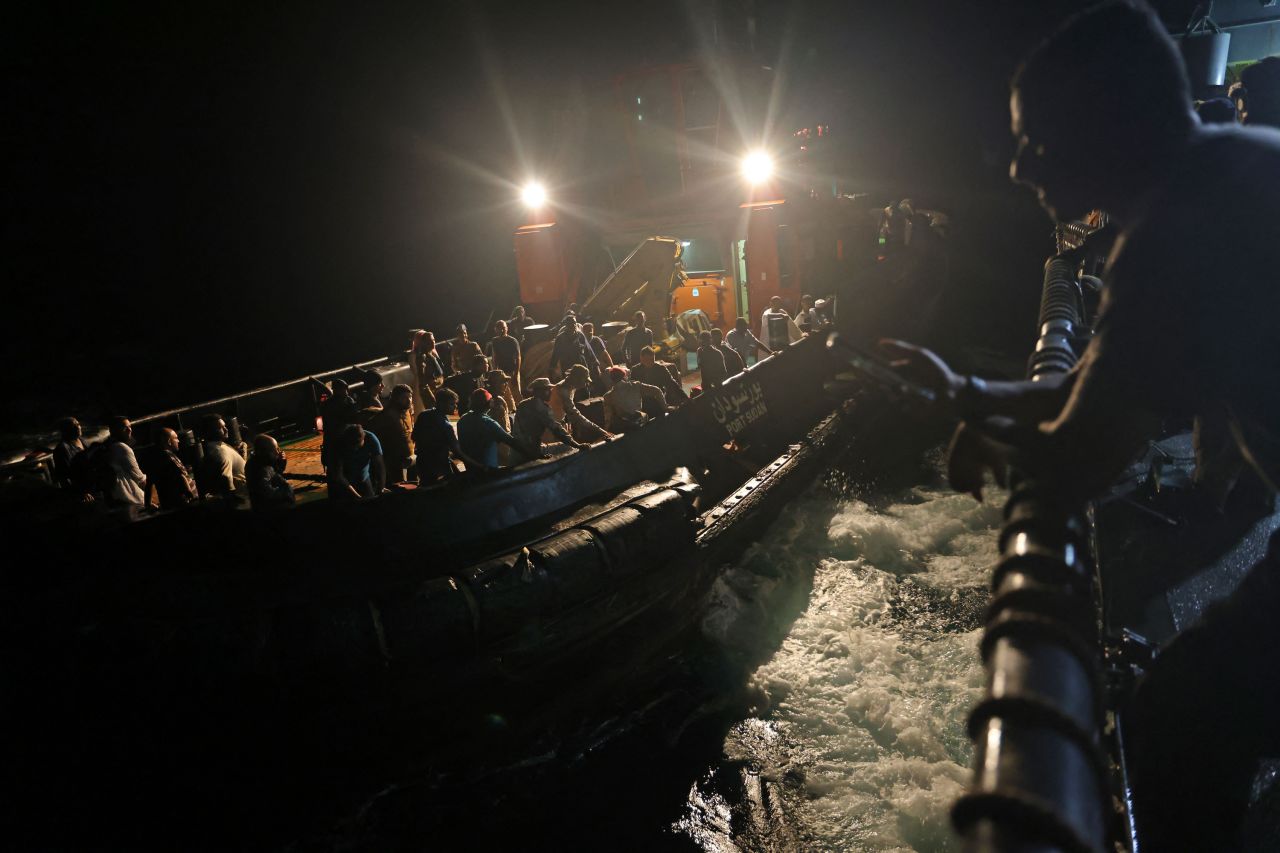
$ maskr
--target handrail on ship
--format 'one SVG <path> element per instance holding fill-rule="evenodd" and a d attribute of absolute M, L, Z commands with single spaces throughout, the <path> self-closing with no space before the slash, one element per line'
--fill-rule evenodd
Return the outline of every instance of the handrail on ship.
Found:
<path fill-rule="evenodd" d="M 1014 471 L 999 542 L 1000 558 L 993 571 L 993 595 L 980 648 L 989 679 L 986 694 L 971 713 L 968 729 L 975 745 L 974 774 L 970 789 L 953 805 L 952 822 L 970 853 L 1004 853 L 1028 850 L 1103 851 L 1114 836 L 1109 777 L 1101 739 L 1104 718 L 1100 647 L 1095 612 L 1085 505 L 1063 505 L 1057 494 L 1027 473 Z M 1072 256 L 1054 255 L 1045 265 L 1038 340 L 1027 371 L 1032 381 L 1071 370 L 1077 361 L 1076 342 L 1087 333 L 1081 289 Z"/>

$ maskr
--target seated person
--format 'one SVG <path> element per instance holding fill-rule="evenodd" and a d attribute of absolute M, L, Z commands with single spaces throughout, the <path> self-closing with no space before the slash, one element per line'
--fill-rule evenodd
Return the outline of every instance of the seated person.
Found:
<path fill-rule="evenodd" d="M 134 442 L 131 421 L 124 417 L 113 417 L 109 423 L 110 434 L 106 443 L 94 455 L 101 454 L 104 468 L 104 492 L 108 505 L 127 508 L 132 512 L 144 507 L 146 478 L 138 465 L 132 446 Z"/>
<path fill-rule="evenodd" d="M 639 351 L 639 364 L 631 369 L 630 376 L 632 380 L 656 386 L 663 390 L 667 406 L 677 406 L 689 399 L 680 382 L 673 365 L 657 361 L 655 348 L 645 347 Z"/>
<path fill-rule="evenodd" d="M 158 426 L 153 430 L 153 445 L 143 457 L 143 469 L 146 476 L 144 503 L 148 509 L 152 508 L 151 496 L 153 488 L 157 495 L 159 508 L 163 510 L 179 509 L 199 499 L 193 474 L 178 456 L 179 442 L 178 434 L 171 428 Z"/>
<path fill-rule="evenodd" d="M 52 451 L 53 479 L 55 485 L 74 493 L 83 501 L 89 502 L 93 501 L 90 479 L 87 475 L 87 457 L 83 456 L 87 447 L 82 437 L 83 431 L 80 422 L 74 417 L 68 417 L 59 422 L 60 440 Z"/>
<path fill-rule="evenodd" d="M 530 396 L 521 401 L 516 409 L 513 421 L 513 435 L 530 448 L 538 448 L 540 456 L 543 435 L 548 432 L 561 441 L 576 449 L 586 448 L 588 445 L 579 442 L 566 430 L 562 422 L 555 417 L 549 404 L 552 397 L 552 384 L 547 377 L 540 377 L 531 381 L 528 386 Z"/>
<path fill-rule="evenodd" d="M 449 417 L 457 412 L 457 395 L 449 389 L 443 387 L 435 395 L 435 406 L 419 414 L 412 433 L 417 462 L 417 470 L 420 483 L 427 484 L 456 476 L 458 472 L 450 457 L 457 457 L 465 462 L 469 461 L 463 451 Z"/>
<path fill-rule="evenodd" d="M 404 483 L 413 464 L 411 438 L 414 424 L 411 412 L 413 396 L 412 388 L 406 384 L 399 384 L 393 388 L 383 408 L 378 411 L 369 426 L 379 437 L 383 448 L 388 484 Z"/>
<path fill-rule="evenodd" d="M 227 427 L 224 418 L 215 414 L 209 414 L 202 420 L 203 456 L 197 474 L 197 482 L 201 495 L 219 495 L 226 496 L 245 491 L 246 482 L 244 457 L 229 444 Z"/>
<path fill-rule="evenodd" d="M 286 465 L 286 458 L 279 448 L 277 441 L 271 436 L 264 433 L 254 437 L 253 452 L 246 465 L 247 485 L 252 508 L 256 510 L 268 510 L 294 506 L 295 496 L 291 485 L 283 475 Z"/>
<path fill-rule="evenodd" d="M 589 443 L 612 437 L 610 433 L 588 419 L 577 406 L 574 397 L 577 392 L 586 388 L 590 384 L 591 374 L 587 367 L 581 364 L 574 364 L 567 371 L 564 379 L 553 387 L 553 394 L 551 400 L 551 409 L 556 418 L 566 424 L 573 435 L 580 441 Z"/>
<path fill-rule="evenodd" d="M 541 452 L 519 441 L 488 415 L 492 396 L 486 389 L 478 388 L 472 393 L 469 410 L 459 419 L 457 429 L 458 438 L 466 459 L 471 460 L 467 465 L 467 471 L 496 469 L 499 464 L 498 444 L 503 444 L 515 448 L 530 457 L 538 456 Z"/>
<path fill-rule="evenodd" d="M 333 474 L 329 493 L 331 498 L 355 500 L 372 498 L 383 494 L 385 483 L 385 471 L 381 443 L 374 433 L 366 430 L 359 424 L 350 424 L 345 429 L 342 436 L 338 464 Z"/>
<path fill-rule="evenodd" d="M 604 395 L 603 402 L 606 428 L 616 433 L 643 424 L 647 419 L 644 410 L 644 404 L 649 401 L 655 409 L 666 410 L 666 403 L 662 390 L 656 386 L 628 379 L 627 370 L 620 366 L 614 366 L 607 372 L 613 387 Z"/>

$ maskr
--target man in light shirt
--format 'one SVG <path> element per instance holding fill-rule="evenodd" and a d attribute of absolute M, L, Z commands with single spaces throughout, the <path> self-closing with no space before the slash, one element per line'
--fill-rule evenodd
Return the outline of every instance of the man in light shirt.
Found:
<path fill-rule="evenodd" d="M 228 443 L 228 431 L 224 418 L 215 414 L 206 415 L 202 423 L 203 453 L 198 481 L 202 495 L 229 495 L 244 491 L 247 483 L 244 457 Z"/>
<path fill-rule="evenodd" d="M 138 463 L 132 447 L 133 433 L 130 419 L 123 417 L 114 417 L 109 424 L 110 435 L 107 446 L 101 451 L 105 454 L 105 461 L 114 476 L 109 488 L 107 497 L 110 503 L 134 509 L 144 507 L 146 479 Z"/>
<path fill-rule="evenodd" d="M 607 372 L 613 387 L 603 396 L 604 415 L 606 428 L 616 433 L 642 424 L 648 419 L 644 411 L 644 405 L 647 400 L 656 411 L 666 411 L 668 407 L 662 389 L 656 386 L 629 379 L 626 369 L 620 366 L 614 366 Z"/>

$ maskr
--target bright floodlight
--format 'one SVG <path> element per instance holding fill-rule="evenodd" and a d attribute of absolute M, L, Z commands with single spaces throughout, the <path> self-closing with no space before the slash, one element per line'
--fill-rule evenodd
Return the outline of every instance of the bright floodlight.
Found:
<path fill-rule="evenodd" d="M 774 165 L 771 157 L 763 151 L 756 151 L 747 155 L 742 161 L 742 174 L 750 184 L 758 184 L 767 180 L 772 176 Z"/>
<path fill-rule="evenodd" d="M 521 197 L 523 202 L 527 207 L 535 209 L 540 208 L 545 204 L 547 197 L 545 188 L 539 183 L 535 182 L 531 182 L 522 189 Z"/>

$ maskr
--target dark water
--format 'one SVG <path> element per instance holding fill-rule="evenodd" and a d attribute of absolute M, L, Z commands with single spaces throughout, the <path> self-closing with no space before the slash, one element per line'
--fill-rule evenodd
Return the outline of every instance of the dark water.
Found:
<path fill-rule="evenodd" d="M 875 850 L 951 850 L 947 810 L 967 778 L 970 747 L 962 721 L 983 687 L 976 649 L 999 513 L 996 501 L 983 505 L 945 490 L 932 463 L 913 474 L 914 484 L 858 485 L 836 467 L 790 507 L 735 564 L 723 567 L 710 595 L 698 640 L 642 689 L 625 697 L 608 713 L 574 721 L 506 763 L 450 776 L 420 769 L 388 783 L 358 809 L 290 849 Z"/>

